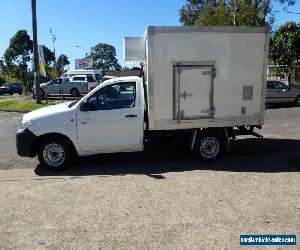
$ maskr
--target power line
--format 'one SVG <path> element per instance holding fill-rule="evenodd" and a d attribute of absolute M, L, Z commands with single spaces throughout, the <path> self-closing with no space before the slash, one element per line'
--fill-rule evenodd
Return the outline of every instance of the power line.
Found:
<path fill-rule="evenodd" d="M 300 12 L 295 12 L 284 10 L 281 11 L 277 10 L 276 11 L 272 11 L 276 13 L 281 13 L 294 14 L 298 14 L 299 16 Z"/>

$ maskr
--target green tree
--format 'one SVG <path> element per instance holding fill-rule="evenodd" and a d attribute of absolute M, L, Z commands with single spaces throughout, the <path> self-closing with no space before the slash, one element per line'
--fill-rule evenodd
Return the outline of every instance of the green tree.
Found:
<path fill-rule="evenodd" d="M 275 64 L 281 67 L 283 71 L 287 74 L 289 85 L 290 83 L 290 79 L 292 71 L 300 60 L 300 24 L 293 22 L 288 22 L 278 28 L 274 33 L 271 38 L 270 51 L 270 57 Z"/>
<path fill-rule="evenodd" d="M 229 25 L 236 26 L 271 26 L 274 20 L 273 13 L 272 13 L 270 0 L 187 0 L 187 2 L 179 11 L 179 18 L 181 23 L 188 26 L 197 25 L 212 25 L 225 26 Z M 296 0 L 276 0 L 282 4 L 294 5 L 295 1 Z"/>
<path fill-rule="evenodd" d="M 32 52 L 33 43 L 29 35 L 28 35 L 26 30 L 18 30 L 14 36 L 10 39 L 9 47 L 6 50 L 4 54 L 5 62 L 7 66 L 10 71 L 13 71 L 18 74 L 20 78 L 24 79 L 24 75 L 26 78 L 27 70 L 27 65 L 30 60 L 30 56 Z"/>
<path fill-rule="evenodd" d="M 114 46 L 104 43 L 100 43 L 91 48 L 91 49 L 90 53 L 88 57 L 93 59 L 94 67 L 95 69 L 99 69 L 103 75 L 108 71 L 118 70 L 122 69 L 116 57 L 116 51 L 114 47 Z"/>
<path fill-rule="evenodd" d="M 180 21 L 183 25 L 190 26 L 194 25 L 199 18 L 201 13 L 203 12 L 206 5 L 210 6 L 211 7 L 215 7 L 216 5 L 216 0 L 187 0 L 187 2 L 179 11 Z M 208 10 L 209 9 L 205 10 L 208 11 Z"/>
<path fill-rule="evenodd" d="M 53 67 L 55 63 L 55 57 L 54 52 L 50 50 L 47 46 L 43 45 L 42 44 L 44 57 L 46 68 L 48 68 L 48 69 Z"/>
<path fill-rule="evenodd" d="M 71 64 L 70 63 L 67 56 L 63 54 L 61 54 L 57 59 L 56 64 L 56 68 L 59 75 L 63 74 L 62 73 L 62 62 L 64 66 Z"/>
<path fill-rule="evenodd" d="M 217 26 L 228 25 L 228 26 L 232 25 L 232 19 L 224 0 L 220 0 L 218 3 L 216 8 L 215 8 L 209 4 L 205 5 L 203 11 L 199 16 L 195 23 L 196 26 L 201 26 L 199 25 L 206 26 Z"/>

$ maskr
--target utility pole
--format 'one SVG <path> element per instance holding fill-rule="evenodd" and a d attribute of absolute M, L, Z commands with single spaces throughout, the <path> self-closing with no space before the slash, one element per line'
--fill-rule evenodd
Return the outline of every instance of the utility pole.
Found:
<path fill-rule="evenodd" d="M 55 44 L 56 38 L 55 34 L 54 34 L 52 29 L 50 27 L 50 34 L 52 37 L 53 49 L 54 57 L 54 61 L 56 61 L 55 52 Z"/>
<path fill-rule="evenodd" d="M 64 54 L 62 54 L 61 62 L 62 66 L 62 70 L 61 68 L 62 72 L 62 77 L 64 73 Z M 61 87 L 61 102 L 63 102 L 63 82 L 62 82 Z M 65 79 L 63 78 L 62 78 L 62 81 Z"/>
<path fill-rule="evenodd" d="M 39 78 L 40 74 L 39 69 L 39 57 L 38 52 L 37 33 L 37 28 L 36 9 L 36 0 L 31 0 L 32 10 L 32 21 L 33 39 L 33 43 L 34 61 L 34 75 L 36 98 L 36 103 L 39 104 L 41 103 L 40 88 Z"/>

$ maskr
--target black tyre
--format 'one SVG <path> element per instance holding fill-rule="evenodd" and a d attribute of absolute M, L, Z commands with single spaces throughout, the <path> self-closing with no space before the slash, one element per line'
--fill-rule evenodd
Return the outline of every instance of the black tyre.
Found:
<path fill-rule="evenodd" d="M 39 144 L 37 150 L 37 154 L 40 164 L 47 169 L 53 171 L 57 171 L 61 170 L 70 163 L 73 156 L 74 156 L 72 146 L 68 140 L 62 137 L 53 135 L 54 136 L 49 136 L 42 139 L 42 140 Z"/>
<path fill-rule="evenodd" d="M 13 95 L 13 92 L 10 92 L 10 95 Z"/>
<path fill-rule="evenodd" d="M 79 91 L 76 89 L 71 89 L 70 93 L 72 97 L 78 97 L 79 95 Z"/>
<path fill-rule="evenodd" d="M 200 158 L 201 161 L 210 162 L 214 161 L 220 158 L 220 157 L 223 152 L 224 148 L 224 144 L 222 140 L 221 141 L 221 137 L 217 131 L 207 130 L 205 130 L 200 132 L 197 139 L 196 140 L 193 151 L 196 156 Z"/>
<path fill-rule="evenodd" d="M 299 107 L 300 107 L 300 95 L 298 95 L 295 99 L 295 105 Z"/>

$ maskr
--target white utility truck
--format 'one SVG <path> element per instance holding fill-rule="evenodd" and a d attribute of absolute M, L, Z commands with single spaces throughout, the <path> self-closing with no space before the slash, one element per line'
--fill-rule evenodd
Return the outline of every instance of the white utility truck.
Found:
<path fill-rule="evenodd" d="M 65 95 L 70 95 L 73 97 L 77 97 L 83 94 L 87 94 L 90 90 L 96 87 L 96 86 L 100 84 L 94 79 L 92 75 L 76 75 L 69 78 L 57 78 L 48 82 L 40 84 L 41 97 L 42 96 L 43 97 L 51 95 L 58 95 L 62 94 Z M 33 88 L 33 97 L 34 99 L 36 95 L 35 86 Z"/>
<path fill-rule="evenodd" d="M 264 120 L 267 62 L 269 46 L 268 28 L 236 27 L 156 27 L 150 26 L 146 30 L 143 38 L 124 38 L 125 60 L 129 63 L 141 63 L 144 73 L 143 77 L 125 77 L 108 80 L 98 86 L 77 102 L 65 103 L 40 109 L 24 115 L 21 119 L 17 133 L 17 150 L 19 155 L 33 157 L 37 155 L 42 166 L 55 170 L 60 169 L 71 161 L 75 154 L 81 156 L 102 153 L 142 151 L 147 143 L 177 138 L 187 145 L 203 161 L 214 161 L 225 151 L 229 150 L 230 140 L 241 134 L 250 134 L 258 136 L 253 130 L 262 126 Z"/>

